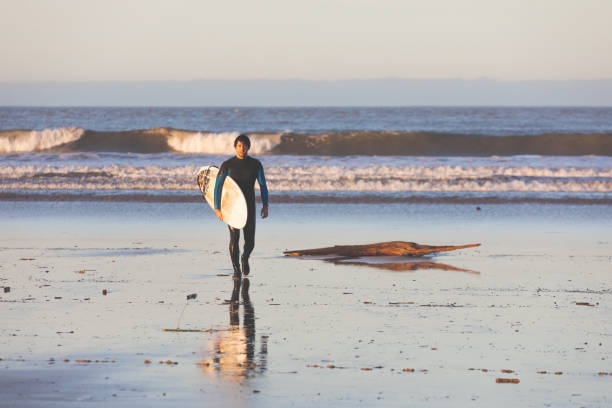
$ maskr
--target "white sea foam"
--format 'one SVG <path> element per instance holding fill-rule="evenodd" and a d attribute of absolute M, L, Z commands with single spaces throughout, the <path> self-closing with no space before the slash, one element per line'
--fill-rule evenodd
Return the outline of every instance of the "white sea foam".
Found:
<path fill-rule="evenodd" d="M 488 166 L 467 167 L 459 166 L 372 166 L 356 167 L 315 165 L 317 166 L 266 166 L 267 185 L 271 191 L 336 192 L 553 192 L 580 193 L 612 193 L 612 168 L 548 168 Z M 195 175 L 199 167 L 190 165 L 164 167 L 155 165 L 141 166 L 104 165 L 97 166 L 85 165 L 5 165 L 0 167 L 0 189 L 90 190 L 196 190 Z"/>
<path fill-rule="evenodd" d="M 0 136 L 0 153 L 17 153 L 32 152 L 44 150 L 78 140 L 84 133 L 84 129 L 73 127 L 26 131 L 16 131 L 4 132 Z"/>
<path fill-rule="evenodd" d="M 173 134 L 168 137 L 168 145 L 177 152 L 186 153 L 209 154 L 231 155 L 235 152 L 233 144 L 235 139 L 239 134 L 238 132 L 214 133 L 198 133 L 200 132 L 186 135 L 182 134 L 179 135 Z M 250 153 L 256 155 L 269 153 L 280 141 L 280 134 L 274 134 L 270 135 L 250 135 L 251 144 Z"/>

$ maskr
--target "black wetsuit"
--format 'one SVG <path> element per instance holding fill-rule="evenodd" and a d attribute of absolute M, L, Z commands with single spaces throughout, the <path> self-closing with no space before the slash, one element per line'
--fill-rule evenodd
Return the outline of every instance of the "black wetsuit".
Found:
<path fill-rule="evenodd" d="M 224 179 L 229 175 L 239 186 L 242 191 L 247 203 L 248 215 L 246 224 L 244 228 L 244 240 L 243 261 L 249 257 L 254 247 L 255 237 L 255 224 L 256 216 L 255 193 L 254 188 L 256 179 L 258 181 L 260 188 L 262 202 L 264 206 L 268 206 L 268 192 L 262 165 L 258 160 L 247 155 L 243 160 L 235 156 L 225 161 L 221 166 L 218 173 L 214 197 L 215 209 L 221 209 L 221 196 Z M 230 242 L 229 249 L 235 273 L 240 271 L 239 257 L 240 253 L 239 246 L 240 230 L 229 226 L 230 234 Z"/>

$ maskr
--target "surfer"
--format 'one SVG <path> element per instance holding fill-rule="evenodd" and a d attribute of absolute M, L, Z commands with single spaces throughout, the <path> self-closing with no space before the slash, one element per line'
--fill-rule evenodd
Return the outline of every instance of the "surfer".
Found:
<path fill-rule="evenodd" d="M 216 188 L 214 192 L 214 206 L 217 217 L 223 221 L 223 215 L 221 211 L 221 200 L 223 184 L 228 174 L 238 184 L 247 202 L 248 215 L 246 224 L 243 229 L 244 233 L 244 245 L 242 257 L 240 258 L 239 240 L 240 236 L 240 229 L 229 226 L 230 236 L 229 250 L 234 271 L 234 278 L 240 278 L 241 274 L 248 275 L 250 270 L 248 261 L 250 255 L 254 248 L 256 211 L 254 186 L 256 179 L 259 183 L 262 203 L 261 217 L 265 219 L 268 215 L 268 192 L 262 165 L 260 161 L 248 155 L 251 144 L 250 139 L 245 134 L 240 134 L 234 141 L 236 156 L 225 161 L 221 166 L 217 175 Z M 242 271 L 240 265 L 240 259 L 242 264 Z"/>

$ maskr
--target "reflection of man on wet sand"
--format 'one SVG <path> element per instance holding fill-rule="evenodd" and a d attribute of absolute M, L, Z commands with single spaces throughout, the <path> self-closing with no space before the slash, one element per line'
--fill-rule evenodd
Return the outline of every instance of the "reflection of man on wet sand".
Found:
<path fill-rule="evenodd" d="M 261 336 L 261 346 L 258 359 L 255 355 L 255 346 L 256 340 L 254 308 L 251 303 L 248 291 L 250 283 L 248 278 L 234 281 L 234 286 L 229 304 L 230 322 L 228 330 L 217 332 L 214 344 L 214 354 L 212 358 L 208 358 L 199 365 L 205 373 L 217 373 L 231 380 L 239 381 L 252 375 L 265 371 L 267 363 L 267 336 Z M 242 288 L 243 312 L 243 327 L 240 326 L 239 308 L 240 304 L 239 299 Z"/>

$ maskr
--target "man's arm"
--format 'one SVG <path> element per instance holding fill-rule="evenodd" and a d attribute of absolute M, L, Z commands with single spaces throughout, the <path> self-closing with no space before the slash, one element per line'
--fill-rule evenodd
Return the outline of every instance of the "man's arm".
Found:
<path fill-rule="evenodd" d="M 263 209 L 262 207 L 261 214 L 262 218 L 267 218 L 268 214 L 268 191 L 264 173 L 262 165 L 260 165 L 257 171 L 257 178 L 260 188 L 261 199 L 263 204 Z"/>
<path fill-rule="evenodd" d="M 215 187 L 214 192 L 214 209 L 217 216 L 220 220 L 223 220 L 221 210 L 221 201 L 223 186 L 225 179 L 229 174 L 229 171 L 222 165 L 217 175 Z"/>

